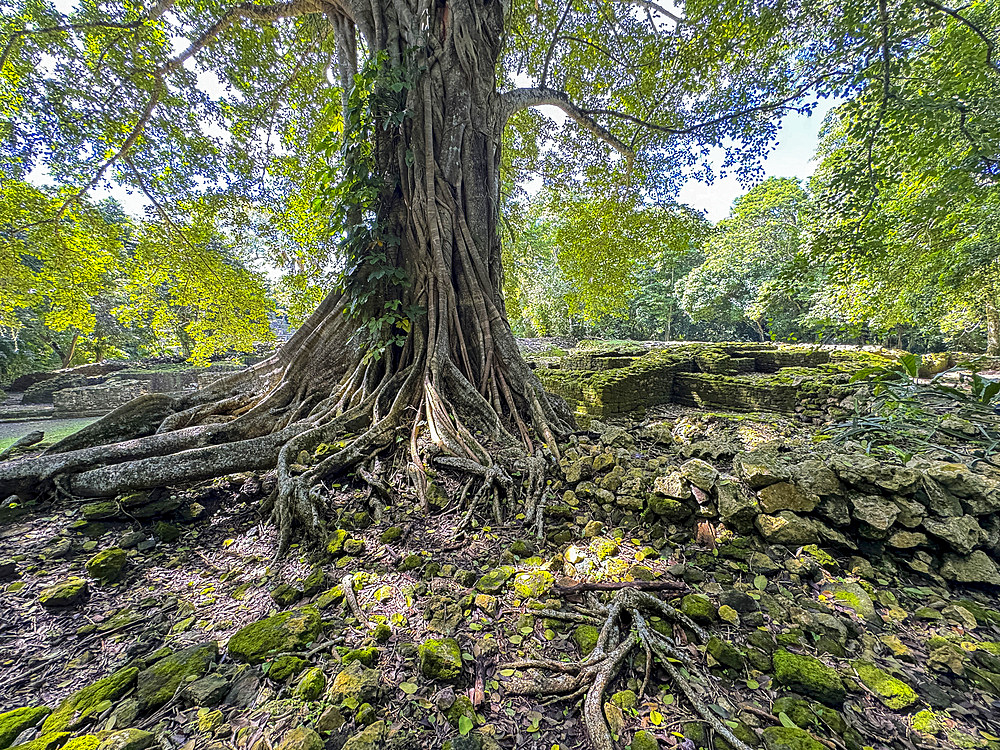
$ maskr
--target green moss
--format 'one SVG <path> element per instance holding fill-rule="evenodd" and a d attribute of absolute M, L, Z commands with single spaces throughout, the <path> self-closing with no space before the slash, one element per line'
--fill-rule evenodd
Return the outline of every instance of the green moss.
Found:
<path fill-rule="evenodd" d="M 785 650 L 780 650 L 773 655 L 776 682 L 790 689 L 816 699 L 828 705 L 840 705 L 846 697 L 845 689 L 836 671 L 811 656 L 794 654 Z"/>
<path fill-rule="evenodd" d="M 316 639 L 321 629 L 321 621 L 319 610 L 311 606 L 280 613 L 242 628 L 230 638 L 227 647 L 228 652 L 234 660 L 246 663 L 261 663 L 269 653 L 301 650 Z"/>
<path fill-rule="evenodd" d="M 505 587 L 506 583 L 514 573 L 515 569 L 511 566 L 504 565 L 496 568 L 483 575 L 475 584 L 476 590 L 482 593 L 495 594 L 499 592 Z"/>
<path fill-rule="evenodd" d="M 583 624 L 576 627 L 573 632 L 572 638 L 579 648 L 583 656 L 588 656 L 596 647 L 600 632 L 595 626 Z"/>
<path fill-rule="evenodd" d="M 381 533 L 379 541 L 383 544 L 391 544 L 399 540 L 403 534 L 403 528 L 396 526 L 388 528 Z"/>
<path fill-rule="evenodd" d="M 157 708 L 171 699 L 181 683 L 202 677 L 214 661 L 218 653 L 218 647 L 215 642 L 188 647 L 161 659 L 140 673 L 137 682 L 137 699 L 142 710 Z"/>
<path fill-rule="evenodd" d="M 296 656 L 288 655 L 284 655 L 276 658 L 270 665 L 267 671 L 267 675 L 272 679 L 280 682 L 303 671 L 310 663 L 306 660 Z"/>
<path fill-rule="evenodd" d="M 306 672 L 301 679 L 295 690 L 295 696 L 305 701 L 315 701 L 321 696 L 326 687 L 326 677 L 320 667 L 313 667 Z"/>
<path fill-rule="evenodd" d="M 324 746 L 323 740 L 315 730 L 304 726 L 301 726 L 290 730 L 284 734 L 276 750 L 323 750 Z"/>
<path fill-rule="evenodd" d="M 889 708 L 897 710 L 913 705 L 919 697 L 910 686 L 898 679 L 893 677 L 872 663 L 860 660 L 852 661 L 852 666 L 863 684 L 870 689 L 883 704 Z"/>
<path fill-rule="evenodd" d="M 47 707 L 23 707 L 0 714 L 0 750 L 9 747 L 13 742 L 24 730 L 34 726 L 51 713 L 51 709 Z"/>
<path fill-rule="evenodd" d="M 140 670 L 136 667 L 129 667 L 120 670 L 68 696 L 46 719 L 42 726 L 42 733 L 46 734 L 80 727 L 104 701 L 115 701 L 130 690 L 135 682 Z"/>
<path fill-rule="evenodd" d="M 459 727 L 459 722 L 463 716 L 467 717 L 477 724 L 479 723 L 477 715 L 471 700 L 467 695 L 459 695 L 455 700 L 451 707 L 446 710 L 445 715 L 449 723 L 454 727 Z"/>
<path fill-rule="evenodd" d="M 89 559 L 86 564 L 87 575 L 103 583 L 109 583 L 117 581 L 121 576 L 127 561 L 127 553 L 121 548 L 109 548 L 98 553 Z"/>
<path fill-rule="evenodd" d="M 332 534 L 327 543 L 326 549 L 329 554 L 334 555 L 342 554 L 344 545 L 348 538 L 348 532 L 342 529 L 337 529 Z"/>
<path fill-rule="evenodd" d="M 342 665 L 346 665 L 354 661 L 359 661 L 367 667 L 371 667 L 379 657 L 379 649 L 373 646 L 348 650 L 343 653 L 342 658 Z"/>
<path fill-rule="evenodd" d="M 516 593 L 521 597 L 527 599 L 538 599 L 545 595 L 551 588 L 554 582 L 554 577 L 550 572 L 543 570 L 535 570 L 518 573 L 514 579 L 514 588 Z"/>
<path fill-rule="evenodd" d="M 363 703 L 375 702 L 381 693 L 378 671 L 367 668 L 359 662 L 352 662 L 334 678 L 327 693 L 327 699 L 336 705 L 347 705 L 355 708 Z"/>
<path fill-rule="evenodd" d="M 931 735 L 935 735 L 942 731 L 944 727 L 944 722 L 931 709 L 924 709 L 915 714 L 912 719 L 912 726 L 915 731 Z"/>
<path fill-rule="evenodd" d="M 83 601 L 89 594 L 88 584 L 84 579 L 77 577 L 73 577 L 42 590 L 39 595 L 38 600 L 44 606 L 51 608 L 73 606 Z"/>
<path fill-rule="evenodd" d="M 825 750 L 825 746 L 804 730 L 796 728 L 789 728 L 782 726 L 772 726 L 763 730 L 762 735 L 767 750 Z"/>
<path fill-rule="evenodd" d="M 460 647 L 457 641 L 451 637 L 443 639 L 430 639 L 421 644 L 418 649 L 421 673 L 427 678 L 437 680 L 454 681 L 461 675 L 462 667 L 462 656 Z"/>
<path fill-rule="evenodd" d="M 101 744 L 101 738 L 96 735 L 89 734 L 78 737 L 69 740 L 66 744 L 62 745 L 61 750 L 97 750 Z"/>
<path fill-rule="evenodd" d="M 659 750 L 659 743 L 655 736 L 644 730 L 640 730 L 633 735 L 632 741 L 630 746 L 632 750 Z"/>
<path fill-rule="evenodd" d="M 735 646 L 713 635 L 706 645 L 706 651 L 710 655 L 723 667 L 740 671 L 744 670 L 746 665 L 746 660 L 742 652 Z"/>
<path fill-rule="evenodd" d="M 699 594 L 687 594 L 682 598 L 680 608 L 681 612 L 697 623 L 713 623 L 717 618 L 717 610 L 714 604 L 706 596 Z"/>
<path fill-rule="evenodd" d="M 771 711 L 773 715 L 778 716 L 782 713 L 786 715 L 800 728 L 805 729 L 816 725 L 816 716 L 810 706 L 809 702 L 803 699 L 790 696 L 784 696 L 775 700 L 772 705 Z"/>

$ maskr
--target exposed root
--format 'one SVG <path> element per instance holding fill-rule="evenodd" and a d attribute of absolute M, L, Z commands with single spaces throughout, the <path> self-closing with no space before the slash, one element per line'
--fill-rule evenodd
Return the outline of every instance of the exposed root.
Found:
<path fill-rule="evenodd" d="M 619 589 L 607 605 L 605 618 L 594 650 L 580 662 L 571 663 L 542 659 L 516 661 L 502 666 L 506 668 L 533 670 L 541 673 L 511 684 L 507 689 L 516 694 L 573 698 L 583 695 L 583 720 L 591 745 L 597 750 L 613 750 L 615 745 L 604 715 L 604 696 L 635 650 L 641 649 L 646 657 L 640 696 L 645 693 L 653 667 L 657 664 L 666 671 L 671 682 L 707 724 L 737 750 L 750 750 L 708 706 L 704 699 L 675 664 L 681 663 L 690 674 L 704 673 L 673 638 L 649 627 L 645 618 L 655 615 L 686 629 L 704 643 L 709 634 L 675 609 L 651 594 L 633 587 Z M 584 614 L 545 610 L 544 616 L 579 622 L 593 622 L 597 618 Z"/>

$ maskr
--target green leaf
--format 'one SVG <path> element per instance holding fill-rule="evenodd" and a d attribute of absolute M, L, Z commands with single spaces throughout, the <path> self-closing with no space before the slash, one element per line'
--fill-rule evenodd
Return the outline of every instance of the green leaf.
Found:
<path fill-rule="evenodd" d="M 778 717 L 779 720 L 782 725 L 787 728 L 798 728 L 798 725 L 784 712 L 779 712 Z"/>
<path fill-rule="evenodd" d="M 462 715 L 459 719 L 458 729 L 461 736 L 466 736 L 474 727 L 474 722 L 468 715 Z"/>
<path fill-rule="evenodd" d="M 410 695 L 414 694 L 419 688 L 415 683 L 409 682 L 402 682 L 399 686 L 400 688 L 405 694 Z"/>

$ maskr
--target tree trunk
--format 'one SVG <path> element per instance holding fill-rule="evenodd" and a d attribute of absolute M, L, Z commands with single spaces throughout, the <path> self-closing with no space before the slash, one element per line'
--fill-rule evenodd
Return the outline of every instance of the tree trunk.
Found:
<path fill-rule="evenodd" d="M 989 295 L 985 301 L 985 311 L 987 343 L 986 353 L 990 356 L 1000 357 L 1000 309 L 995 295 Z"/>
<path fill-rule="evenodd" d="M 354 226 L 368 225 L 349 237 L 352 269 L 341 290 L 333 292 L 273 358 L 193 394 L 136 400 L 52 449 L 53 455 L 0 465 L 0 490 L 19 491 L 61 478 L 62 488 L 83 496 L 103 496 L 254 469 L 277 468 L 277 490 L 268 504 L 286 547 L 295 528 L 321 537 L 326 524 L 322 482 L 353 467 L 376 487 L 382 482 L 370 471 L 376 454 L 390 450 L 406 451 L 410 481 L 423 504 L 427 461 L 482 478 L 485 492 L 514 499 L 510 469 L 525 470 L 530 479 L 523 500 L 529 520 L 544 488 L 545 452 L 558 456 L 557 436 L 571 418 L 561 402 L 547 395 L 519 353 L 505 314 L 498 223 L 500 150 L 505 116 L 496 87 L 496 66 L 502 43 L 503 6 L 494 0 L 455 0 L 431 5 L 429 31 L 402 2 L 393 3 L 364 30 L 372 52 L 393 75 L 402 70 L 417 71 L 405 84 L 405 115 L 384 104 L 401 91 L 375 82 L 371 152 L 364 154 L 379 179 L 378 197 L 365 206 L 348 205 L 347 215 Z M 353 28 L 343 20 L 336 22 L 343 80 L 354 80 Z M 341 439 L 346 445 L 308 468 L 301 465 L 300 454 Z M 378 322 L 386 311 L 420 310 L 387 326 Z M 371 277 L 405 271 L 405 284 L 395 285 Z"/>

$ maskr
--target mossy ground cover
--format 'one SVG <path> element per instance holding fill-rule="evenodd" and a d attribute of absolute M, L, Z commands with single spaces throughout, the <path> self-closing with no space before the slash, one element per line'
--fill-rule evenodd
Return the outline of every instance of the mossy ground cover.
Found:
<path fill-rule="evenodd" d="M 1000 665 L 1000 615 L 994 590 L 958 587 L 909 569 L 901 559 L 874 553 L 876 540 L 855 540 L 867 547 L 853 552 L 824 541 L 810 551 L 768 544 L 753 533 L 721 528 L 712 513 L 713 494 L 689 497 L 690 515 L 676 523 L 649 512 L 653 482 L 698 455 L 724 474 L 734 473 L 734 455 L 765 444 L 808 449 L 811 431 L 803 423 L 776 416 L 706 412 L 668 405 L 603 440 L 597 433 L 579 433 L 565 450 L 588 458 L 591 473 L 573 484 L 555 479 L 541 539 L 515 515 L 498 525 L 486 515 L 458 533 L 460 483 L 445 471 L 436 478 L 446 506 L 428 516 L 403 489 L 375 523 L 364 488 L 348 478 L 329 497 L 331 520 L 342 532 L 332 550 L 299 548 L 275 561 L 276 535 L 255 513 L 268 481 L 244 476 L 176 492 L 183 508 L 197 502 L 205 512 L 188 523 L 171 518 L 181 536 L 167 543 L 155 536 L 156 519 L 84 522 L 79 505 L 42 504 L 0 529 L 0 565 L 11 557 L 18 572 L 2 584 L 8 626 L 0 657 L 0 712 L 27 706 L 58 708 L 67 698 L 124 669 L 157 697 L 145 708 L 138 687 L 92 700 L 85 722 L 69 734 L 85 748 L 110 723 L 206 748 L 320 747 L 377 748 L 586 748 L 580 703 L 539 694 L 515 695 L 512 685 L 544 675 L 511 663 L 537 658 L 556 665 L 577 663 L 597 646 L 602 623 L 571 617 L 612 599 L 616 591 L 561 593 L 559 586 L 583 583 L 617 586 L 682 582 L 684 590 L 654 592 L 659 600 L 689 613 L 712 635 L 702 644 L 695 631 L 656 615 L 648 626 L 677 640 L 696 700 L 761 747 L 862 749 L 904 740 L 914 746 L 997 748 Z M 620 747 L 707 747 L 714 741 L 672 675 L 656 665 L 647 674 L 641 649 L 609 687 L 602 709 Z M 127 550 L 122 579 L 91 587 L 89 599 L 62 611 L 48 611 L 37 602 L 38 591 L 71 576 L 87 577 L 86 560 L 111 547 Z M 259 658 L 240 659 L 240 636 L 281 611 L 294 636 L 264 644 Z M 865 588 L 877 617 L 869 622 L 825 592 L 847 583 Z M 192 668 L 174 683 L 176 653 Z M 279 607 L 271 595 L 280 584 L 292 601 Z M 208 642 L 219 644 L 197 658 L 187 650 Z M 916 616 L 921 607 L 938 613 L 936 620 Z"/>

